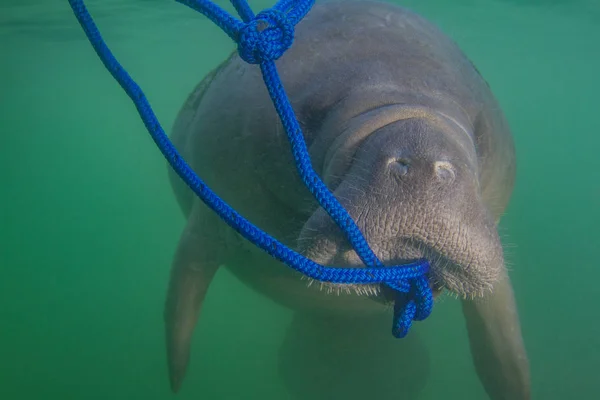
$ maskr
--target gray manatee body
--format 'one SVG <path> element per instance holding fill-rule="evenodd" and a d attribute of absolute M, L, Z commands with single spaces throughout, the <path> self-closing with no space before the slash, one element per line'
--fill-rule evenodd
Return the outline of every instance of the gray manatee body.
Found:
<path fill-rule="evenodd" d="M 387 266 L 425 257 L 432 263 L 430 278 L 436 295 L 446 290 L 461 297 L 475 369 L 490 399 L 529 399 L 529 368 L 514 299 L 496 226 L 511 196 L 515 173 L 515 154 L 509 127 L 487 83 L 457 46 L 434 26 L 411 11 L 387 4 L 361 1 L 318 3 L 296 27 L 294 46 L 275 63 L 303 130 L 315 170 L 357 222 L 374 252 Z M 178 391 L 188 364 L 191 339 L 207 289 L 219 266 L 225 265 L 236 277 L 260 293 L 295 311 L 294 322 L 281 350 L 280 370 L 292 393 L 303 398 L 338 398 L 345 389 L 347 398 L 414 398 L 422 386 L 427 372 L 427 358 L 417 338 L 393 339 L 390 332 L 390 294 L 378 286 L 324 285 L 304 279 L 239 236 L 202 203 L 169 168 L 173 190 L 187 220 L 173 262 L 165 314 L 169 367 L 172 389 Z M 179 113 L 171 138 L 188 163 L 221 198 L 265 231 L 314 260 L 329 265 L 362 267 L 358 257 L 297 176 L 287 136 L 269 97 L 258 67 L 244 63 L 235 52 L 196 87 Z M 370 371 L 381 380 L 355 379 L 353 375 L 364 377 Z M 408 388 L 402 394 L 382 382 Z M 371 365 L 365 373 L 358 366 Z M 409 371 L 420 371 L 412 379 Z"/>

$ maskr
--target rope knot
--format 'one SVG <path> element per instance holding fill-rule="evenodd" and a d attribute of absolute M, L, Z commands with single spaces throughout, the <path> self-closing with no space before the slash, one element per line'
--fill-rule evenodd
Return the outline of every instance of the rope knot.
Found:
<path fill-rule="evenodd" d="M 282 56 L 286 50 L 290 48 L 294 39 L 294 25 L 289 21 L 284 13 L 278 10 L 272 9 L 268 9 L 258 14 L 254 19 L 243 26 L 239 33 L 238 46 L 238 51 L 242 59 L 248 63 L 253 64 L 258 64 L 264 61 L 276 60 Z"/>
<path fill-rule="evenodd" d="M 394 321 L 392 331 L 393 335 L 398 338 L 405 337 L 410 329 L 413 320 L 418 321 L 423 320 L 429 316 L 432 310 L 433 304 L 433 296 L 426 277 L 422 276 L 401 282 L 387 285 L 396 290 L 396 297 L 394 307 Z"/>

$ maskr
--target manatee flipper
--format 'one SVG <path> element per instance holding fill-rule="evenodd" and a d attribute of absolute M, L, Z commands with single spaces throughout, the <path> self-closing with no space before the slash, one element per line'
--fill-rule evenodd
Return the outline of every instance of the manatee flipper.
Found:
<path fill-rule="evenodd" d="M 168 365 L 171 387 L 174 392 L 178 391 L 184 378 L 189 360 L 193 332 L 208 288 L 220 264 L 221 253 L 219 248 L 222 244 L 216 231 L 220 227 L 213 223 L 209 210 L 202 204 L 196 201 L 180 238 L 172 264 L 171 274 L 164 313 L 165 322 Z"/>
<path fill-rule="evenodd" d="M 462 302 L 463 313 L 465 317 L 472 356 L 477 373 L 490 399 L 495 400 L 525 400 L 530 399 L 530 378 L 529 363 L 521 334 L 521 329 L 512 287 L 509 276 L 505 271 L 491 294 L 482 299 L 466 300 Z"/>

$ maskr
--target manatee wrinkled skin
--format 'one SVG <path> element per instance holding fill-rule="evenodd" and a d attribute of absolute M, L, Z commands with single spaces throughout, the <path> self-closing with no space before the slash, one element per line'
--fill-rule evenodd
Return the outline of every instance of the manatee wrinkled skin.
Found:
<path fill-rule="evenodd" d="M 487 83 L 457 45 L 425 19 L 405 9 L 383 3 L 346 1 L 318 3 L 296 27 L 294 44 L 276 63 L 284 86 L 302 128 L 314 168 L 357 223 L 375 253 L 385 265 L 394 265 L 424 257 L 431 261 L 430 280 L 436 295 L 446 290 L 460 297 L 475 369 L 490 399 L 530 399 L 529 367 L 511 284 L 506 270 L 497 225 L 511 197 L 515 174 L 515 152 L 509 127 Z M 414 331 L 401 341 L 390 337 L 390 294 L 378 285 L 360 286 L 332 285 L 309 281 L 259 250 L 227 226 L 187 188 L 169 167 L 172 187 L 187 222 L 174 257 L 165 311 L 169 371 L 173 390 L 179 390 L 189 361 L 191 339 L 206 292 L 219 266 L 223 265 L 250 288 L 295 311 L 294 323 L 280 351 L 280 371 L 292 395 L 313 398 L 416 398 L 428 373 L 427 354 Z M 191 167 L 223 199 L 260 228 L 314 260 L 327 265 L 361 267 L 362 263 L 333 222 L 316 202 L 298 177 L 287 136 L 271 101 L 258 67 L 244 62 L 235 52 L 196 87 L 181 109 L 172 131 L 172 140 Z M 383 381 L 405 388 L 405 392 L 395 391 Z M 370 364 L 368 372 L 358 368 Z M 409 372 L 419 370 L 416 378 Z"/>

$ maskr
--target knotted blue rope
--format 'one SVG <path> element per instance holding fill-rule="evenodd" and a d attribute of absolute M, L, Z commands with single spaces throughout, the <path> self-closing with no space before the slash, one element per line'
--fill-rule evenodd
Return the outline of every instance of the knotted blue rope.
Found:
<path fill-rule="evenodd" d="M 133 101 L 150 135 L 171 166 L 197 196 L 229 225 L 245 238 L 270 255 L 297 271 L 318 281 L 342 284 L 368 284 L 383 283 L 396 292 L 392 333 L 396 337 L 405 337 L 414 320 L 424 320 L 431 313 L 433 302 L 432 292 L 427 279 L 429 264 L 426 260 L 397 266 L 385 267 L 372 251 L 354 221 L 322 181 L 313 169 L 302 131 L 283 87 L 273 60 L 280 58 L 293 43 L 295 25 L 311 10 L 314 0 L 280 0 L 271 8 L 254 15 L 246 0 L 230 0 L 243 20 L 238 20 L 209 0 L 175 0 L 205 15 L 217 25 L 237 43 L 239 56 L 248 63 L 259 65 L 268 91 L 288 136 L 298 173 L 315 198 L 341 229 L 367 268 L 343 268 L 322 266 L 287 247 L 245 219 L 220 198 L 200 179 L 179 154 L 164 132 L 143 92 L 114 57 L 103 40 L 82 0 L 69 0 L 72 9 L 91 44 L 105 66 Z"/>

